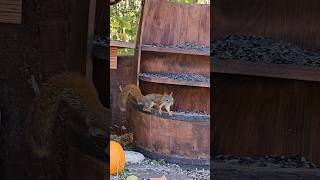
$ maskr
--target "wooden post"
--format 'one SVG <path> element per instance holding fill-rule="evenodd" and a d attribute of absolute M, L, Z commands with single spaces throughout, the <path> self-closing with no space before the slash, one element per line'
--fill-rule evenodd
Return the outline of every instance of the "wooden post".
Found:
<path fill-rule="evenodd" d="M 86 71 L 86 75 L 88 80 L 92 82 L 93 61 L 93 53 L 92 55 L 93 49 L 94 40 L 95 24 L 96 4 L 96 0 L 90 0 L 89 5 L 88 25 L 87 46 L 87 52 Z"/>

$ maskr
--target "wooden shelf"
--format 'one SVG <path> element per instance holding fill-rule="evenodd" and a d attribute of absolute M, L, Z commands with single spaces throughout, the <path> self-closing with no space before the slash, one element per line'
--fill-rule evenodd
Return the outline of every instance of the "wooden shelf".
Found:
<path fill-rule="evenodd" d="M 110 45 L 111 47 L 124 48 L 129 48 L 133 49 L 135 48 L 135 44 L 133 43 L 128 42 L 116 41 L 110 41 Z"/>
<path fill-rule="evenodd" d="M 161 116 L 155 108 L 151 108 L 151 112 L 146 112 L 142 110 L 143 107 L 138 105 L 133 101 L 131 101 L 132 104 L 135 110 L 142 113 L 152 116 L 157 116 L 164 119 L 168 119 L 175 120 L 193 122 L 209 122 L 210 120 L 210 115 L 197 113 L 183 112 L 173 112 L 173 116 L 169 116 L 168 112 L 164 110 L 163 111 Z"/>
<path fill-rule="evenodd" d="M 177 48 L 160 47 L 156 47 L 147 45 L 142 45 L 141 48 L 142 51 L 159 52 L 168 53 L 185 54 L 191 55 L 206 56 L 210 56 L 210 51 L 203 51 L 187 49 Z"/>
<path fill-rule="evenodd" d="M 320 81 L 320 67 L 302 66 L 286 64 L 270 64 L 258 62 L 251 62 L 239 60 L 221 60 L 217 59 L 212 61 L 211 66 L 211 72 L 232 74 L 247 75 L 267 77 L 279 78 L 299 80 L 314 81 Z"/>
<path fill-rule="evenodd" d="M 162 77 L 155 77 L 139 76 L 139 80 L 148 82 L 159 83 L 165 84 L 182 85 L 187 86 L 204 87 L 210 87 L 210 82 L 200 82 L 192 81 L 182 80 L 178 80 Z"/>

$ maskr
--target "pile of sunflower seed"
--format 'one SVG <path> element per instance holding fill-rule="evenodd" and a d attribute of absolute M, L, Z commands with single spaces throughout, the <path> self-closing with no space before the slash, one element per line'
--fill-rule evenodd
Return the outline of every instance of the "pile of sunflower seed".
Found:
<path fill-rule="evenodd" d="M 286 42 L 282 41 L 277 42 L 270 38 L 266 37 L 257 36 L 251 35 L 244 36 L 234 35 L 229 35 L 222 38 L 215 39 L 211 44 L 211 55 L 216 59 L 243 60 L 253 62 L 259 62 L 281 64 L 291 64 L 309 66 L 313 66 L 320 67 L 320 51 L 305 50 Z"/>
<path fill-rule="evenodd" d="M 209 46 L 201 45 L 194 43 L 182 42 L 184 43 L 177 43 L 179 44 L 169 46 L 160 44 L 155 44 L 145 45 L 148 46 L 156 47 L 167 48 L 174 48 L 187 49 L 201 51 L 209 51 L 210 49 L 210 47 Z"/>
<path fill-rule="evenodd" d="M 199 74 L 187 73 L 188 72 L 183 72 L 181 73 L 156 73 L 158 74 L 152 73 L 140 73 L 140 75 L 139 76 L 143 78 L 143 77 L 154 78 L 164 79 L 181 80 L 197 82 L 204 82 L 209 83 L 210 81 L 210 77 Z"/>
<path fill-rule="evenodd" d="M 264 167 L 268 167 L 289 168 L 317 168 L 317 167 L 314 163 L 310 162 L 307 161 L 305 157 L 301 156 L 275 156 L 271 155 L 263 156 L 242 156 L 222 155 L 218 155 L 213 157 L 213 163 L 216 162 L 220 162 L 233 165 L 242 165 L 249 166 Z"/>

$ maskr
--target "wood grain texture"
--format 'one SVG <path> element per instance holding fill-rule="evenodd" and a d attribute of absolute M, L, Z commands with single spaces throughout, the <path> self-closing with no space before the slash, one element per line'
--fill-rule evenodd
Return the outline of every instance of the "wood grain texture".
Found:
<path fill-rule="evenodd" d="M 318 11 L 320 7 L 320 1 L 316 0 L 309 0 L 307 3 L 303 0 L 283 0 L 279 1 L 273 0 L 269 1 L 251 0 L 239 0 L 235 1 L 231 0 L 222 0 L 214 2 L 212 10 L 212 16 L 211 23 L 213 24 L 212 28 L 212 37 L 215 38 L 221 37 L 228 34 L 233 34 L 246 35 L 250 34 L 271 37 L 278 41 L 283 40 L 307 49 L 311 49 L 320 50 L 320 39 L 319 32 L 320 30 L 319 15 Z"/>
<path fill-rule="evenodd" d="M 54 74 L 64 71 L 72 70 L 84 73 L 86 68 L 87 46 L 88 16 L 88 6 L 87 1 L 65 0 L 48 0 L 44 1 L 34 0 L 23 1 L 23 13 L 21 25 L 12 25 L 4 23 L 0 23 L 0 80 L 1 78 L 0 87 L 1 126 L 5 131 L 0 132 L 1 140 L 0 153 L 1 159 L 0 166 L 6 168 L 1 168 L 0 173 L 0 179 L 42 179 L 35 176 L 40 174 L 37 165 L 38 161 L 32 163 L 34 159 L 30 153 L 26 150 L 26 145 L 23 141 L 24 137 L 23 131 L 25 126 L 25 121 L 30 104 L 35 96 L 35 93 L 29 81 L 33 78 L 38 85 L 46 80 Z M 85 164 L 76 164 L 87 168 L 89 161 L 80 161 Z M 97 171 L 105 169 L 92 165 Z M 80 173 L 78 168 L 75 173 Z"/>
<path fill-rule="evenodd" d="M 191 122 L 165 119 L 150 115 L 131 109 L 131 117 L 134 124 L 134 129 L 133 127 L 135 145 L 149 151 L 172 157 L 180 157 L 188 159 L 209 159 L 209 149 L 210 130 L 208 121 L 198 122 Z"/>
<path fill-rule="evenodd" d="M 110 69 L 117 69 L 117 48 L 115 47 L 110 47 Z"/>
<path fill-rule="evenodd" d="M 173 107 L 173 111 L 204 111 L 208 113 L 210 113 L 210 89 L 206 87 L 183 86 L 179 85 L 165 84 L 155 83 L 143 81 L 140 81 L 140 84 L 141 90 L 144 95 L 152 93 L 156 93 L 160 94 L 173 92 L 174 103 Z"/>
<path fill-rule="evenodd" d="M 214 154 L 257 155 L 303 155 L 310 161 L 320 164 L 320 147 L 316 140 L 319 136 L 318 130 L 320 126 L 319 115 L 320 99 L 319 92 L 320 88 L 319 79 L 319 70 L 312 67 L 253 63 L 234 61 L 217 61 L 213 59 L 211 80 L 213 81 L 213 89 L 211 89 L 212 113 L 214 120 L 212 124 L 211 143 Z M 300 0 L 267 1 L 251 0 L 225 1 L 216 1 L 213 7 L 211 23 L 213 24 L 211 31 L 213 38 L 219 38 L 229 34 L 248 35 L 255 35 L 269 37 L 277 41 L 286 41 L 306 50 L 320 50 L 320 24 L 318 23 L 320 2 L 315 0 L 306 1 Z"/>
<path fill-rule="evenodd" d="M 173 48 L 165 47 L 167 48 L 161 47 L 156 47 L 143 45 L 141 49 L 142 49 L 142 51 L 159 52 L 167 53 L 182 54 L 194 55 L 205 56 L 210 56 L 210 52 L 208 51 L 203 51 L 188 49 L 177 48 Z"/>
<path fill-rule="evenodd" d="M 127 117 L 129 113 L 120 111 L 120 110 L 117 104 L 118 96 L 120 93 L 119 85 L 120 87 L 120 84 L 123 88 L 126 84 L 136 84 L 137 80 L 136 74 L 136 70 L 134 67 L 134 60 L 133 56 L 128 56 L 120 55 L 122 56 L 118 56 L 119 61 L 118 62 L 118 67 L 115 71 L 115 69 L 110 69 L 110 93 L 111 98 L 110 98 L 112 114 L 111 124 L 112 126 L 116 125 L 120 128 L 123 124 L 124 125 L 130 130 L 132 129 L 132 123 L 131 121 L 127 119 Z"/>
<path fill-rule="evenodd" d="M 315 81 L 320 81 L 320 67 L 303 66 L 283 64 L 271 64 L 256 62 L 252 62 L 237 60 L 220 60 L 216 59 L 212 61 L 212 65 L 211 72 L 230 74 L 250 75 L 254 76 L 269 77 L 300 80 Z"/>
<path fill-rule="evenodd" d="M 216 73 L 213 76 L 214 86 L 211 97 L 213 102 L 212 113 L 214 120 L 212 124 L 211 139 L 214 154 L 258 155 L 304 155 L 308 160 L 320 164 L 320 147 L 318 142 L 320 122 L 319 116 L 320 98 L 319 94 L 320 86 L 320 82 L 313 82 L 271 78 L 239 75 L 231 75 Z"/>
<path fill-rule="evenodd" d="M 128 42 L 116 41 L 110 41 L 110 45 L 111 47 L 124 48 L 133 48 L 131 49 L 135 48 L 135 44 L 133 43 Z"/>
<path fill-rule="evenodd" d="M 6 23 L 21 24 L 22 18 L 22 0 L 0 0 L 0 23 Z"/>
<path fill-rule="evenodd" d="M 143 35 L 141 45 L 155 44 L 170 45 L 175 45 L 181 43 L 187 42 L 210 46 L 209 45 L 210 43 L 210 6 L 208 5 L 193 4 L 181 3 L 172 3 L 168 1 L 164 0 L 147 0 L 144 7 L 143 22 L 144 30 L 142 33 Z"/>
<path fill-rule="evenodd" d="M 166 46 L 176 45 L 180 43 L 190 43 L 209 46 L 210 43 L 209 22 L 210 5 L 204 5 L 181 3 L 175 3 L 165 0 L 142 0 L 142 12 L 135 51 L 135 61 L 137 64 L 137 75 L 144 72 L 155 73 L 192 73 L 210 76 L 210 63 L 209 52 L 198 51 L 182 49 L 150 47 L 145 45 L 158 44 Z M 162 156 L 173 158 L 181 157 L 196 162 L 197 158 L 203 159 L 205 161 L 209 161 L 209 129 L 208 127 L 209 121 L 188 121 L 166 119 L 153 115 L 149 115 L 133 110 L 130 113 L 130 119 L 134 126 L 134 134 L 136 140 L 135 144 L 144 150 Z M 174 102 L 173 111 L 210 112 L 210 91 L 207 84 L 195 84 L 194 82 L 176 81 L 161 81 L 154 79 L 138 79 L 138 84 L 143 94 L 157 93 L 160 94 L 173 92 Z"/>
<path fill-rule="evenodd" d="M 159 52 L 142 52 L 141 57 L 141 67 L 140 71 L 141 73 L 145 72 L 154 73 L 179 73 L 184 72 L 204 75 L 205 76 L 209 76 L 210 74 L 210 59 L 209 57 L 199 56 L 192 56 L 180 54 L 167 54 Z"/>

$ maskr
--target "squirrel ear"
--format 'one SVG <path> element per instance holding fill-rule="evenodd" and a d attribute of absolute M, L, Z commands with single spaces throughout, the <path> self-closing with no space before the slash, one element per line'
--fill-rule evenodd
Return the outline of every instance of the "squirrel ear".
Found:
<path fill-rule="evenodd" d="M 171 97 L 173 94 L 173 92 L 171 92 L 170 95 Z"/>

